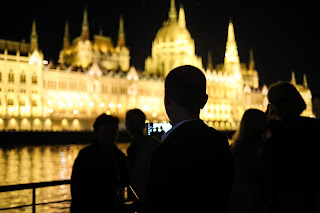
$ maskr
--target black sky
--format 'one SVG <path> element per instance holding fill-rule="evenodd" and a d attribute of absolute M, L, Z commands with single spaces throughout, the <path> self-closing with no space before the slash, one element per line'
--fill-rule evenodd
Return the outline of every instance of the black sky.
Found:
<path fill-rule="evenodd" d="M 314 95 L 320 95 L 320 73 L 316 45 L 319 39 L 317 7 L 316 2 L 312 3 L 307 1 L 298 4 L 290 2 L 254 1 L 224 1 L 202 0 L 184 0 L 183 5 L 185 10 L 187 27 L 195 41 L 196 49 L 196 54 L 202 57 L 204 66 L 206 66 L 208 50 L 212 50 L 213 64 L 223 63 L 227 32 L 228 22 L 231 17 L 234 24 L 240 59 L 241 63 L 248 63 L 250 47 L 253 49 L 256 67 L 259 73 L 260 85 L 273 83 L 279 80 L 290 80 L 292 70 L 296 73 L 297 82 L 302 84 L 302 75 L 306 73 L 310 89 Z M 34 6 L 40 3 L 21 2 L 17 4 L 13 2 L 2 3 L 0 17 L 0 39 L 16 40 L 20 41 L 24 38 L 28 43 L 30 38 L 32 20 L 36 19 L 39 45 L 44 54 L 45 59 L 57 61 L 61 49 L 64 30 L 65 20 L 69 20 L 71 40 L 80 35 L 84 4 L 87 4 L 91 36 L 99 33 L 99 28 L 103 28 L 104 35 L 112 37 L 115 44 L 116 42 L 120 14 L 124 15 L 124 21 L 127 45 L 131 52 L 131 64 L 141 71 L 144 67 L 144 59 L 150 55 L 152 42 L 158 30 L 167 18 L 170 4 L 170 0 L 124 0 L 110 1 L 92 0 L 87 2 L 73 1 L 46 1 L 40 6 Z M 181 1 L 176 0 L 177 10 Z"/>

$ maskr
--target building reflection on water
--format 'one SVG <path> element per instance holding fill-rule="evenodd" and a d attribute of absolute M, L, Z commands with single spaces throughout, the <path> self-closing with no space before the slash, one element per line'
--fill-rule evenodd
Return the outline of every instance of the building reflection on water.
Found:
<path fill-rule="evenodd" d="M 0 148 L 0 185 L 7 185 L 28 183 L 49 181 L 70 179 L 72 170 L 73 163 L 79 152 L 85 145 L 44 145 L 42 146 L 33 146 L 13 148 Z M 71 199 L 70 194 L 70 189 L 69 185 L 60 185 L 62 186 L 57 186 L 41 188 L 36 190 L 37 202 L 48 202 L 67 199 Z M 22 190 L 18 191 L 0 193 L 0 208 L 3 208 L 31 204 L 32 202 L 32 190 Z M 65 203 L 53 204 L 41 206 L 37 206 L 37 212 L 69 212 L 69 207 L 70 203 Z M 23 211 L 20 208 L 15 210 L 5 211 L 11 213 Z M 24 207 L 24 211 L 31 211 L 31 207 Z"/>

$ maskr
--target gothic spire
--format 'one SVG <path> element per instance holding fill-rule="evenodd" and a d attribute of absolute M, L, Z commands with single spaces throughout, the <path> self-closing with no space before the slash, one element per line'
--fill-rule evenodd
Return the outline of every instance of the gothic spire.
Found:
<path fill-rule="evenodd" d="M 250 51 L 250 57 L 249 66 L 249 70 L 255 70 L 255 63 L 253 54 L 253 50 L 251 48 Z"/>
<path fill-rule="evenodd" d="M 305 72 L 303 75 L 303 85 L 304 87 L 308 87 L 307 78 Z"/>
<path fill-rule="evenodd" d="M 70 46 L 69 29 L 69 23 L 70 22 L 66 21 L 65 26 L 64 38 L 63 43 L 63 49 L 68 49 Z"/>
<path fill-rule="evenodd" d="M 175 0 L 171 0 L 171 2 L 170 9 L 168 14 L 169 18 L 169 21 L 176 21 L 177 17 L 176 9 L 175 4 Z"/>
<path fill-rule="evenodd" d="M 88 40 L 89 38 L 89 26 L 87 13 L 87 9 L 85 6 L 84 11 L 82 26 L 82 32 L 81 34 L 82 40 Z"/>
<path fill-rule="evenodd" d="M 125 38 L 124 23 L 123 18 L 124 17 L 120 16 L 119 24 L 119 28 L 118 37 L 117 46 L 121 47 L 125 46 Z"/>
<path fill-rule="evenodd" d="M 179 14 L 178 21 L 179 28 L 182 29 L 186 28 L 186 24 L 185 15 L 184 9 L 182 4 L 180 4 Z"/>
<path fill-rule="evenodd" d="M 213 70 L 212 55 L 211 51 L 209 49 L 208 54 L 208 59 L 207 66 L 207 70 Z"/>
<path fill-rule="evenodd" d="M 38 38 L 36 30 L 36 21 L 34 20 L 32 24 L 32 31 L 30 41 L 30 51 L 33 52 L 34 50 L 38 50 Z"/>
<path fill-rule="evenodd" d="M 232 20 L 229 21 L 228 32 L 227 41 L 226 45 L 226 49 L 224 61 L 226 63 L 240 63 L 239 57 L 238 54 L 237 45 L 235 39 L 234 27 L 232 21 Z"/>
<path fill-rule="evenodd" d="M 290 83 L 292 84 L 296 84 L 295 72 L 293 70 L 292 75 Z"/>

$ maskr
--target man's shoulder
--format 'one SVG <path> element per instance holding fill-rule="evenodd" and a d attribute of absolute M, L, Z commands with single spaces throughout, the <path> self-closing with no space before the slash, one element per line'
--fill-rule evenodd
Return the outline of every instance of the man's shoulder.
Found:
<path fill-rule="evenodd" d="M 214 138 L 215 139 L 227 140 L 227 139 L 222 133 L 215 129 L 206 125 L 202 120 L 198 120 L 200 121 L 197 121 L 186 123 L 186 125 L 181 128 L 179 132 L 177 130 L 177 133 L 185 135 L 187 138 L 191 138 L 195 137 L 203 139 L 207 139 L 209 140 Z"/>
<path fill-rule="evenodd" d="M 145 139 L 145 143 L 149 144 L 150 145 L 156 146 L 160 144 L 161 143 L 160 139 L 154 136 L 147 136 Z"/>
<path fill-rule="evenodd" d="M 78 155 L 87 155 L 95 151 L 96 147 L 96 144 L 92 143 L 94 144 L 90 144 L 86 146 L 80 150 Z"/>
<path fill-rule="evenodd" d="M 191 121 L 184 124 L 180 126 L 176 129 L 164 140 L 163 145 L 167 144 L 169 146 L 178 146 L 176 147 L 183 146 L 185 147 L 190 146 L 194 146 L 195 148 L 199 146 L 203 147 L 204 146 L 209 148 L 209 149 L 213 147 L 222 145 L 223 146 L 229 146 L 228 141 L 226 137 L 222 133 L 215 129 L 207 126 L 204 122 L 200 120 Z"/>
<path fill-rule="evenodd" d="M 143 145 L 145 150 L 146 149 L 150 151 L 152 151 L 158 147 L 161 143 L 161 142 L 157 137 L 153 136 L 147 136 L 145 139 Z"/>

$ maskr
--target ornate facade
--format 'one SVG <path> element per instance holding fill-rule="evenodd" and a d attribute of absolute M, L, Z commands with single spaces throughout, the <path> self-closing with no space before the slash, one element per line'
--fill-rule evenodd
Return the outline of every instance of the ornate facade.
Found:
<path fill-rule="evenodd" d="M 208 125 L 220 130 L 232 130 L 236 129 L 244 111 L 249 108 L 266 109 L 268 102 L 266 97 L 267 91 L 267 86 L 259 87 L 258 73 L 255 69 L 253 55 L 251 51 L 249 66 L 240 62 L 232 21 L 229 24 L 224 63 L 216 65 L 215 69 L 209 61 L 208 68 L 204 70 L 201 58 L 195 55 L 195 43 L 186 27 L 184 9 L 180 7 L 178 19 L 174 0 L 171 0 L 169 18 L 159 30 L 152 44 L 152 55 L 145 60 L 145 72 L 137 72 L 134 67 L 129 67 L 130 53 L 125 44 L 123 21 L 120 17 L 118 42 L 115 48 L 110 38 L 102 35 L 93 35 L 94 40 L 90 42 L 90 37 L 86 10 L 84 14 L 81 35 L 70 43 L 67 23 L 65 29 L 64 40 L 57 67 L 43 64 L 44 57 L 38 46 L 38 39 L 35 22 L 33 22 L 30 43 L 0 40 L 0 105 L 0 130 L 39 130 L 58 131 L 65 130 L 74 131 L 91 129 L 93 121 L 99 114 L 104 113 L 116 115 L 123 121 L 126 111 L 133 108 L 139 108 L 143 110 L 150 122 L 168 121 L 163 102 L 164 90 L 164 78 L 171 69 L 182 64 L 190 64 L 202 69 L 207 78 L 207 91 L 209 99 L 200 116 Z M 312 116 L 311 94 L 305 77 L 302 85 L 296 84 L 294 74 L 291 81 L 298 89 L 307 103 L 307 109 L 302 114 L 306 116 Z"/>
<path fill-rule="evenodd" d="M 101 29 L 99 35 L 93 35 L 94 40 L 90 41 L 89 25 L 87 16 L 87 12 L 85 8 L 83 17 L 82 30 L 81 35 L 74 39 L 70 44 L 69 31 L 69 25 L 67 21 L 65 28 L 65 32 L 63 42 L 63 48 L 60 52 L 59 58 L 59 62 L 62 69 L 76 69 L 81 68 L 87 70 L 93 63 L 97 63 L 104 71 L 115 70 L 128 71 L 130 66 L 130 53 L 129 49 L 125 46 L 125 35 L 123 21 L 122 17 L 120 17 L 119 31 L 118 36 L 117 46 L 115 48 L 110 37 L 103 36 L 102 30 Z"/>

